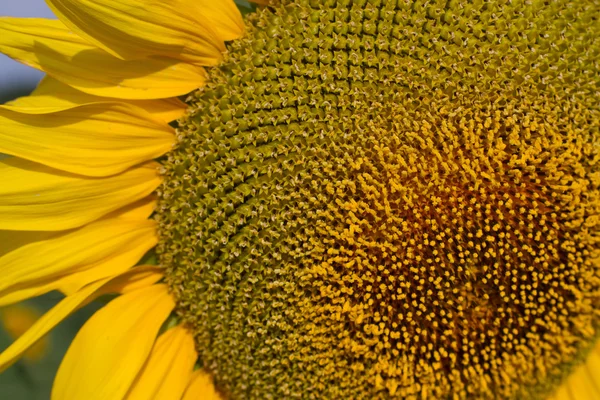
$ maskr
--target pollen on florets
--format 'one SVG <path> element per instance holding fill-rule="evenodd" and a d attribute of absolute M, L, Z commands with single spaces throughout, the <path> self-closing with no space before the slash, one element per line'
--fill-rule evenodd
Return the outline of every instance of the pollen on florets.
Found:
<path fill-rule="evenodd" d="M 158 213 L 161 241 L 158 250 L 182 318 L 194 328 L 200 357 L 228 399 L 450 399 L 543 398 L 585 353 L 598 335 L 600 236 L 600 5 L 596 2 L 566 1 L 509 1 L 297 0 L 249 16 L 247 36 L 230 44 L 225 62 L 210 73 L 210 82 L 188 99 L 190 114 L 180 122 L 178 147 L 167 157 Z"/>

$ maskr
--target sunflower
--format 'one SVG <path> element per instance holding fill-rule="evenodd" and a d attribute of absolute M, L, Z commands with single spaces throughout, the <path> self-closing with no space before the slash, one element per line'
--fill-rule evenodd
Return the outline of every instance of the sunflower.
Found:
<path fill-rule="evenodd" d="M 0 307 L 58 289 L 66 297 L 0 354 L 0 370 L 8 367 L 69 314 L 99 297 L 110 301 L 87 321 L 73 341 L 57 373 L 52 399 L 565 399 L 600 399 L 600 163 L 600 4 L 596 1 L 522 1 L 288 0 L 264 2 L 244 19 L 231 0 L 46 0 L 59 20 L 1 18 L 0 52 L 48 73 L 35 91 L 0 108 L 0 151 L 11 156 L 0 160 Z"/>

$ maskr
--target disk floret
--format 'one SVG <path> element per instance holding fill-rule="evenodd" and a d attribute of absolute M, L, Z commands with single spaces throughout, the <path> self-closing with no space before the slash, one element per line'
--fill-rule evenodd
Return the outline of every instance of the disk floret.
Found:
<path fill-rule="evenodd" d="M 299 1 L 256 12 L 250 17 L 247 37 L 231 43 L 226 61 L 211 73 L 210 83 L 189 97 L 190 114 L 180 123 L 178 147 L 164 160 L 165 176 L 158 213 L 162 240 L 158 249 L 182 318 L 194 328 L 201 359 L 230 399 L 543 398 L 585 353 L 598 335 L 598 262 L 600 86 L 600 8 L 593 2 L 409 2 L 384 0 Z"/>

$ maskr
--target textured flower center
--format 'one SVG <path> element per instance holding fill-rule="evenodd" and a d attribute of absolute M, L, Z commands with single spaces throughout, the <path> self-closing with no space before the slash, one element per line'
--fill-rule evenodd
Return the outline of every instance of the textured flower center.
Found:
<path fill-rule="evenodd" d="M 226 61 L 189 100 L 190 114 L 179 126 L 180 143 L 164 163 L 166 180 L 161 192 L 159 252 L 183 319 L 194 327 L 201 359 L 230 399 L 304 398 L 337 399 L 422 398 L 538 398 L 552 388 L 584 354 L 597 335 L 600 254 L 599 239 L 600 30 L 598 2 L 408 2 L 385 0 L 299 1 L 251 15 L 248 36 L 231 44 Z"/>

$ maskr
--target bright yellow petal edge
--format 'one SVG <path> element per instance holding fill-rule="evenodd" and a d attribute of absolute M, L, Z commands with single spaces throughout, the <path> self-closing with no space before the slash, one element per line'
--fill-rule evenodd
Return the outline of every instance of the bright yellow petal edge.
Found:
<path fill-rule="evenodd" d="M 48 74 L 32 94 L 0 107 L 0 151 L 11 156 L 0 161 L 3 179 L 0 203 L 0 321 L 16 340 L 0 354 L 0 372 L 24 357 L 38 357 L 47 344 L 46 334 L 73 312 L 105 294 L 118 295 L 90 318 L 75 337 L 57 373 L 51 399 L 181 399 L 185 396 L 218 396 L 208 375 L 195 368 L 197 356 L 191 331 L 170 317 L 175 303 L 164 282 L 161 267 L 135 265 L 156 243 L 156 224 L 149 219 L 155 206 L 154 191 L 161 183 L 159 167 L 153 160 L 167 153 L 175 142 L 175 130 L 168 124 L 184 114 L 186 106 L 179 98 L 203 85 L 205 78 L 203 67 L 218 64 L 225 49 L 224 41 L 239 38 L 245 30 L 241 15 L 232 0 L 199 2 L 178 1 L 168 5 L 147 0 L 101 1 L 89 2 L 47 1 L 60 20 L 0 18 L 0 52 Z M 18 302 L 55 290 L 66 297 L 41 317 Z M 176 22 L 194 21 L 195 30 L 186 29 L 189 24 Z"/>
<path fill-rule="evenodd" d="M 0 51 L 49 75 L 31 96 L 18 99 L 0 110 L 4 128 L 0 128 L 0 150 L 18 157 L 1 165 L 15 178 L 1 188 L 0 213 L 7 216 L 0 231 L 0 270 L 2 274 L 2 323 L 14 330 L 16 340 L 0 354 L 0 372 L 44 342 L 45 335 L 76 310 L 104 294 L 120 294 L 88 321 L 74 340 L 58 372 L 52 396 L 56 400 L 83 399 L 223 399 L 213 386 L 211 377 L 202 370 L 193 371 L 196 357 L 191 334 L 182 324 L 163 331 L 163 327 L 175 303 L 164 284 L 160 267 L 134 265 L 154 243 L 152 237 L 139 237 L 139 245 L 120 248 L 118 238 L 130 239 L 149 228 L 148 218 L 154 205 L 151 193 L 161 183 L 156 174 L 144 172 L 158 167 L 149 161 L 167 152 L 174 141 L 174 134 L 167 123 L 181 116 L 186 106 L 177 98 L 204 84 L 205 75 L 201 67 L 218 64 L 226 41 L 243 35 L 243 23 L 233 1 L 205 2 L 175 1 L 176 8 L 146 0 L 94 1 L 47 0 L 60 21 L 0 18 Z M 591 400 L 600 398 L 600 345 L 594 346 L 585 363 L 577 368 L 549 400 Z M 13 303 L 53 290 L 60 290 L 67 296 L 37 321 L 31 311 Z M 83 246 L 90 231 L 107 240 L 97 247 Z M 193 33 L 172 21 L 194 21 L 202 25 Z M 70 247 L 74 254 L 61 260 L 61 244 L 80 243 Z M 100 124 L 115 125 L 102 137 Z M 137 176 L 136 184 L 127 184 L 127 176 Z M 254 0 L 257 5 L 269 5 L 269 0 Z M 43 142 L 34 141 L 36 132 L 43 137 Z M 128 225 L 130 236 L 124 236 L 123 227 Z M 177 9 L 194 10 L 184 16 Z M 115 182 L 124 182 L 116 190 Z M 103 237 L 94 230 L 102 229 Z M 144 1 L 149 7 L 139 7 Z"/>

